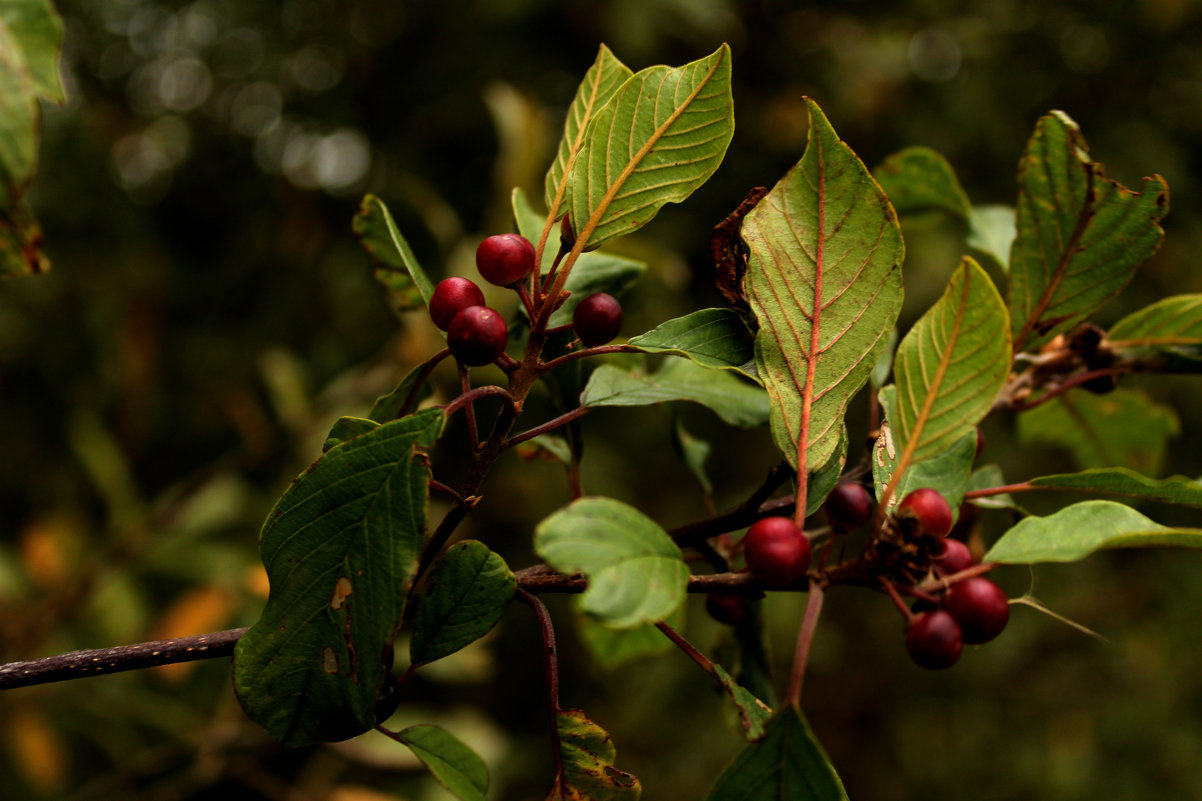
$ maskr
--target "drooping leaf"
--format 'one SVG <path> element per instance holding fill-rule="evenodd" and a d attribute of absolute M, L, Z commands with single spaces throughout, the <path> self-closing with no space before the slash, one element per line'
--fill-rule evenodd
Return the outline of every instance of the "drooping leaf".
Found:
<path fill-rule="evenodd" d="M 827 756 L 803 717 L 793 706 L 787 706 L 775 714 L 767 724 L 767 733 L 760 741 L 748 744 L 718 778 L 707 797 L 707 801 L 846 801 L 847 795 Z"/>
<path fill-rule="evenodd" d="M 1183 476 L 1178 476 L 1157 480 L 1123 467 L 1106 468 L 1086 470 L 1078 473 L 1049 475 L 1031 479 L 1028 483 L 1033 486 L 1048 489 L 1078 491 L 1126 498 L 1133 502 L 1152 501 L 1202 509 L 1202 483 Z"/>
<path fill-rule="evenodd" d="M 846 462 L 848 447 L 848 438 L 846 426 L 843 426 L 840 438 L 837 447 L 825 464 L 809 474 L 806 495 L 806 516 L 816 513 L 840 479 Z"/>
<path fill-rule="evenodd" d="M 757 369 L 771 399 L 771 426 L 775 444 L 795 468 L 804 473 L 827 461 L 836 448 L 848 402 L 866 382 L 880 352 L 885 348 L 902 301 L 901 268 L 903 249 L 897 218 L 883 192 L 851 149 L 839 139 L 815 102 L 807 100 L 811 123 L 805 155 L 744 219 L 742 235 L 751 252 L 744 285 L 760 328 L 755 341 Z"/>
<path fill-rule="evenodd" d="M 1077 561 L 1101 549 L 1147 547 L 1202 548 L 1202 529 L 1171 528 L 1158 524 L 1126 505 L 1110 501 L 1096 500 L 1074 504 L 1046 517 L 1027 517 L 1004 534 L 985 555 L 982 561 L 1016 564 Z"/>
<path fill-rule="evenodd" d="M 1096 395 L 1074 388 L 1037 407 L 1022 413 L 1018 419 L 1018 439 L 1024 445 L 1041 443 L 1062 447 L 1070 451 L 1081 470 L 1125 465 L 1146 475 L 1154 475 L 1159 471 L 1169 440 L 1179 433 L 1180 425 L 1175 411 L 1170 407 L 1154 402 L 1142 392 L 1119 389 L 1104 395 Z"/>
<path fill-rule="evenodd" d="M 35 170 L 38 139 L 38 112 L 36 92 L 30 72 L 15 34 L 6 26 L 0 23 L 0 215 L 6 216 L 17 204 Z"/>
<path fill-rule="evenodd" d="M 0 0 L 0 27 L 6 27 L 15 39 L 19 52 L 27 65 L 33 87 L 38 95 L 52 102 L 61 103 L 66 100 L 59 74 L 58 63 L 61 55 L 63 39 L 63 23 L 50 0 Z"/>
<path fill-rule="evenodd" d="M 386 676 L 384 657 L 400 625 L 406 588 L 415 567 L 425 531 L 428 469 L 414 449 L 431 445 L 440 434 L 444 420 L 441 410 L 433 409 L 380 426 L 330 450 L 294 481 L 273 508 L 261 532 L 260 547 L 272 589 L 260 620 L 237 642 L 233 685 L 247 715 L 289 746 L 344 739 L 374 726 L 373 703 Z"/>
<path fill-rule="evenodd" d="M 611 736 L 579 710 L 569 709 L 558 711 L 557 720 L 564 774 L 558 778 L 546 801 L 638 801 L 641 794 L 641 785 L 636 777 L 614 767 L 616 752 Z"/>
<path fill-rule="evenodd" d="M 616 628 L 628 628 L 664 619 L 680 606 L 685 596 L 689 572 L 676 545 L 662 527 L 632 507 L 610 498 L 591 497 L 579 499 L 543 520 L 535 530 L 535 551 L 550 565 L 562 573 L 584 573 L 590 583 L 580 602 L 583 611 Z"/>
<path fill-rule="evenodd" d="M 909 147 L 889 156 L 873 171 L 873 175 L 899 214 L 905 214 L 941 211 L 967 224 L 970 213 L 969 200 L 960 185 L 952 167 L 941 154 L 927 147 Z"/>
<path fill-rule="evenodd" d="M 958 511 L 969 482 L 976 453 L 977 432 L 973 429 L 964 434 L 942 453 L 911 465 L 896 485 L 885 512 L 892 512 L 907 494 L 924 487 L 936 489 L 944 496 L 952 510 L 953 522 L 958 518 Z M 880 434 L 873 449 L 872 466 L 876 497 L 880 498 L 893 476 L 898 454 L 888 422 L 882 424 Z"/>
<path fill-rule="evenodd" d="M 424 365 L 419 365 L 410 370 L 394 390 L 387 394 L 376 399 L 368 414 L 368 419 L 381 423 L 387 422 L 413 410 L 418 404 L 432 393 L 427 383 L 418 388 L 418 381 L 423 378 Z M 408 401 L 409 407 L 404 406 Z"/>
<path fill-rule="evenodd" d="M 672 441 L 674 449 L 696 480 L 706 495 L 713 495 L 713 485 L 704 466 L 713 448 L 707 441 L 693 435 L 685 429 L 679 415 L 674 415 L 674 420 L 672 428 Z"/>
<path fill-rule="evenodd" d="M 1039 120 L 1020 162 L 1016 234 L 1010 261 L 1008 302 L 1015 350 L 1033 349 L 1087 318 L 1131 282 L 1135 269 L 1155 252 L 1164 236 L 1158 223 L 1168 211 L 1168 186 L 1159 175 L 1144 179 L 1138 194 L 1105 177 L 1103 166 L 1090 160 L 1087 144 L 1077 125 L 1063 112 L 1055 111 Z"/>
<path fill-rule="evenodd" d="M 636 406 L 683 400 L 697 402 L 709 408 L 730 425 L 749 427 L 764 425 L 769 419 L 768 399 L 763 389 L 727 371 L 708 368 L 686 359 L 667 359 L 655 373 L 647 373 L 644 368 L 627 371 L 611 365 L 602 365 L 593 372 L 580 398 L 583 406 Z"/>
<path fill-rule="evenodd" d="M 397 227 L 387 207 L 379 197 L 369 194 L 364 197 L 353 221 L 353 229 L 365 249 L 376 265 L 374 277 L 389 290 L 399 311 L 419 310 L 427 305 L 433 293 L 434 285 L 422 269 L 409 245 Z"/>
<path fill-rule="evenodd" d="M 26 201 L 22 198 L 6 213 L 0 208 L 0 278 L 20 277 L 45 273 L 50 269 L 50 263 L 42 248 L 43 235 L 40 225 Z M 0 199 L 5 195 L 5 189 L 0 185 Z"/>
<path fill-rule="evenodd" d="M 599 622 L 587 614 L 581 614 L 576 616 L 577 632 L 596 664 L 604 670 L 612 670 L 644 658 L 655 656 L 674 650 L 676 646 L 653 624 L 625 629 L 616 629 Z M 665 619 L 666 624 L 679 631 L 684 627 L 686 604 L 682 604 L 676 611 Z"/>
<path fill-rule="evenodd" d="M 733 136 L 734 123 L 730 79 L 730 48 L 725 44 L 708 57 L 675 69 L 660 65 L 640 71 L 628 79 L 588 125 L 583 145 L 568 177 L 567 204 L 571 225 L 585 247 L 594 248 L 609 238 L 633 232 L 649 222 L 665 203 L 683 201 L 717 169 Z"/>
<path fill-rule="evenodd" d="M 423 724 L 412 726 L 397 732 L 397 738 L 408 746 L 447 791 L 460 801 L 485 801 L 489 783 L 489 772 L 487 766 L 474 751 L 447 731 L 436 725 Z"/>
<path fill-rule="evenodd" d="M 601 43 L 596 59 L 585 75 L 569 108 L 555 160 L 547 172 L 544 183 L 544 202 L 547 209 L 560 209 L 567 185 L 567 179 L 577 155 L 584 143 L 584 136 L 589 124 L 601 109 L 633 74 L 605 45 Z M 532 241 L 538 242 L 537 234 Z M 562 215 L 556 212 L 556 218 Z"/>
<path fill-rule="evenodd" d="M 649 353 L 669 352 L 684 356 L 708 367 L 736 369 L 747 374 L 747 369 L 754 360 L 754 338 L 741 317 L 733 310 L 712 308 L 700 310 L 665 322 L 648 332 L 631 338 L 627 343 Z"/>
<path fill-rule="evenodd" d="M 510 604 L 516 589 L 516 579 L 502 557 L 479 541 L 467 540 L 452 545 L 436 560 L 419 599 L 410 646 L 411 664 L 418 665 L 434 661 L 459 650 L 491 631 Z"/>
<path fill-rule="evenodd" d="M 345 416 L 338 419 L 328 435 L 322 449 L 323 453 L 353 438 L 376 428 L 380 424 L 374 420 Z"/>
<path fill-rule="evenodd" d="M 966 240 L 967 246 L 980 255 L 985 256 L 996 264 L 1002 273 L 1009 273 L 1010 256 L 1016 233 L 1016 215 L 1013 207 L 998 205 L 972 207 L 969 220 L 969 228 Z"/>
<path fill-rule="evenodd" d="M 575 306 L 591 293 L 604 292 L 621 297 L 646 271 L 646 263 L 601 251 L 595 251 L 581 254 L 563 287 L 571 294 L 549 319 L 548 325 L 553 327 L 570 323 Z M 520 234 L 536 243 L 545 218 L 532 208 L 522 188 L 514 188 L 512 195 L 512 204 Z M 544 250 L 542 261 L 542 274 L 546 276 L 555 258 L 557 248 L 549 246 Z M 519 307 L 520 313 L 525 314 L 525 307 Z"/>
<path fill-rule="evenodd" d="M 989 276 L 971 259 L 966 257 L 941 298 L 922 316 L 899 345 L 894 366 L 896 397 L 890 420 L 894 445 L 902 462 L 918 462 L 944 452 L 973 429 L 988 412 L 1009 373 L 1011 357 L 1008 320 L 1005 307 Z"/>
<path fill-rule="evenodd" d="M 739 684 L 719 665 L 713 665 L 720 682 L 739 712 L 741 725 L 748 740 L 754 742 L 763 738 L 766 733 L 766 725 L 772 713 L 771 709 L 747 689 Z"/>

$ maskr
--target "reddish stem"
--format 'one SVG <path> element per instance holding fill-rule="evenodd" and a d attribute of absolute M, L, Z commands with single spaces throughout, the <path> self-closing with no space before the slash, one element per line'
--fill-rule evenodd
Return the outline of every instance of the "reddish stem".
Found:
<path fill-rule="evenodd" d="M 824 600 L 824 590 L 816 583 L 811 583 L 805 611 L 799 632 L 786 700 L 796 709 L 800 710 L 800 700 L 805 672 L 808 662 L 808 657 Z"/>
<path fill-rule="evenodd" d="M 537 617 L 544 648 L 544 663 L 548 687 L 548 703 L 550 715 L 550 730 L 557 781 L 562 780 L 563 768 L 560 739 L 558 730 L 559 700 L 559 692 L 558 667 L 555 636 L 551 619 L 545 606 L 538 598 L 522 589 L 518 589 L 516 597 L 533 609 Z"/>

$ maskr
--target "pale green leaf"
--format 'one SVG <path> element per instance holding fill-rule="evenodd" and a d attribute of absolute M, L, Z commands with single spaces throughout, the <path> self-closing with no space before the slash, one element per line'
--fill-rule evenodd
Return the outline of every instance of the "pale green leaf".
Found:
<path fill-rule="evenodd" d="M 976 426 L 989 411 L 1009 373 L 1011 353 L 1008 320 L 1005 307 L 989 276 L 971 259 L 966 257 L 941 298 L 920 319 L 900 343 L 894 363 L 896 398 L 890 423 L 895 447 L 902 461 L 917 462 L 944 452 Z"/>
<path fill-rule="evenodd" d="M 718 778 L 707 797 L 707 801 L 831 801 L 847 801 L 847 795 L 827 756 L 800 712 L 792 706 L 787 706 L 775 714 L 767 724 L 767 733 L 760 741 L 748 744 Z"/>
<path fill-rule="evenodd" d="M 740 315 L 729 309 L 710 308 L 700 310 L 665 322 L 648 332 L 631 338 L 627 343 L 649 353 L 666 352 L 681 355 L 707 367 L 735 369 L 747 374 L 747 370 L 754 360 L 754 339 Z"/>
<path fill-rule="evenodd" d="M 810 119 L 809 141 L 804 156 L 743 220 L 742 236 L 751 251 L 744 286 L 760 327 L 755 343 L 758 372 L 771 398 L 771 426 L 775 444 L 794 467 L 802 472 L 827 461 L 837 446 L 848 402 L 869 378 L 877 357 L 887 344 L 902 301 L 901 269 L 903 246 L 897 219 L 883 192 L 851 149 L 839 139 L 815 102 L 807 100 Z"/>
<path fill-rule="evenodd" d="M 927 147 L 910 147 L 889 156 L 873 171 L 873 175 L 899 214 L 906 214 L 941 211 L 963 222 L 967 222 L 970 214 L 970 204 L 951 166 L 941 154 Z"/>
<path fill-rule="evenodd" d="M 710 56 L 675 69 L 660 65 L 640 71 L 627 80 L 588 125 L 583 145 L 568 178 L 567 202 L 571 225 L 587 248 L 594 248 L 611 237 L 631 233 L 648 223 L 665 203 L 683 201 L 717 169 L 733 136 L 734 125 L 730 78 L 730 48 L 724 44 Z"/>
<path fill-rule="evenodd" d="M 869 384 L 873 391 L 879 391 L 887 382 L 892 372 L 893 362 L 899 338 L 898 330 L 894 328 L 889 337 L 886 347 L 882 349 L 870 374 Z"/>
<path fill-rule="evenodd" d="M 386 679 L 385 658 L 401 623 L 406 589 L 416 565 L 426 527 L 428 467 L 414 449 L 431 445 L 440 434 L 444 420 L 441 410 L 432 409 L 380 426 L 330 450 L 292 483 L 270 513 L 260 535 L 260 549 L 270 582 L 270 595 L 261 617 L 237 643 L 234 662 L 234 689 L 247 714 L 288 746 L 344 739 L 366 731 L 375 723 L 373 709 L 377 691 Z"/>
<path fill-rule="evenodd" d="M 653 624 L 647 624 L 633 628 L 618 629 L 605 625 L 585 613 L 576 616 L 576 630 L 595 663 L 604 670 L 613 670 L 638 660 L 670 652 L 677 646 Z M 674 629 L 681 630 L 684 626 L 687 604 L 683 604 L 664 621 Z"/>
<path fill-rule="evenodd" d="M 0 27 L 7 27 L 13 36 L 26 63 L 36 92 L 50 102 L 61 103 L 66 100 L 59 74 L 59 63 L 63 41 L 63 23 L 50 0 L 0 0 Z"/>
<path fill-rule="evenodd" d="M 1167 297 L 1124 318 L 1111 329 L 1107 337 L 1107 344 L 1119 360 L 1138 359 L 1146 365 L 1152 364 L 1166 372 L 1200 372 L 1202 368 L 1198 363 L 1202 358 L 1202 293 Z"/>
<path fill-rule="evenodd" d="M 1132 502 L 1151 501 L 1202 509 L 1202 483 L 1183 476 L 1175 476 L 1159 480 L 1150 478 L 1127 468 L 1119 467 L 1084 470 L 1078 473 L 1049 475 L 1032 479 L 1028 482 L 1031 486 L 1053 490 L 1066 490 L 1102 494 L 1125 498 Z"/>
<path fill-rule="evenodd" d="M 703 491 L 707 495 L 712 495 L 713 487 L 704 465 L 711 454 L 712 448 L 708 442 L 692 434 L 685 429 L 678 415 L 674 415 L 675 419 L 672 428 L 672 440 L 675 451 L 695 478 Z"/>
<path fill-rule="evenodd" d="M 1005 486 L 1004 474 L 1000 466 L 996 464 L 986 464 L 976 469 L 970 477 L 965 492 L 988 489 Z M 971 503 L 981 508 L 1002 509 L 1019 509 L 1013 498 L 1009 493 L 971 499 Z"/>
<path fill-rule="evenodd" d="M 376 196 L 368 194 L 363 199 L 353 221 L 353 229 L 365 250 L 376 264 L 375 278 L 389 290 L 399 311 L 410 311 L 424 308 L 429 302 L 434 290 L 434 285 L 421 267 L 408 243 L 397 227 L 386 205 Z"/>
<path fill-rule="evenodd" d="M 1096 500 L 1074 504 L 1046 517 L 1028 517 L 1007 531 L 986 554 L 982 561 L 1018 564 L 1077 561 L 1101 549 L 1151 547 L 1202 548 L 1202 529 L 1171 528 L 1156 523 L 1128 506 L 1110 501 Z"/>
<path fill-rule="evenodd" d="M 605 44 L 601 44 L 596 58 L 578 88 L 565 120 L 564 130 L 555 159 L 545 177 L 544 202 L 547 208 L 556 210 L 555 218 L 562 216 L 558 213 L 567 185 L 567 177 L 584 142 L 584 136 L 588 126 L 600 110 L 633 74 L 609 49 Z M 538 242 L 538 235 L 531 241 Z"/>
<path fill-rule="evenodd" d="M 1164 235 L 1158 223 L 1168 211 L 1168 186 L 1160 176 L 1145 178 L 1138 194 L 1105 177 L 1103 166 L 1090 160 L 1087 144 L 1077 125 L 1065 113 L 1056 111 L 1040 119 L 1020 162 L 1016 237 L 1011 254 L 1008 297 L 1015 350 L 1035 349 L 1056 334 L 1073 328 L 1121 291 L 1132 279 L 1135 269 L 1156 251 Z"/>
<path fill-rule="evenodd" d="M 825 464 L 809 474 L 806 495 L 806 516 L 813 514 L 820 508 L 841 477 L 845 466 L 848 449 L 848 438 L 846 426 L 843 426 L 837 447 Z"/>
<path fill-rule="evenodd" d="M 477 754 L 450 733 L 438 726 L 425 724 L 412 726 L 397 732 L 397 737 L 408 746 L 447 791 L 460 801 L 485 801 L 489 783 L 489 770 Z"/>
<path fill-rule="evenodd" d="M 15 34 L 5 24 L 0 24 L 0 218 L 6 218 L 19 201 L 35 170 L 38 141 L 38 109 L 34 84 Z"/>
<path fill-rule="evenodd" d="M 665 619 L 684 601 L 689 572 L 682 560 L 679 548 L 659 525 L 632 507 L 612 499 L 596 497 L 579 499 L 543 520 L 535 530 L 535 551 L 550 565 L 564 574 L 584 573 L 590 581 L 581 599 L 581 610 L 614 627 L 628 628 Z"/>
<path fill-rule="evenodd" d="M 750 427 L 764 425 L 769 419 L 768 399 L 763 389 L 727 371 L 708 368 L 686 359 L 667 359 L 655 373 L 647 373 L 644 368 L 627 371 L 611 365 L 602 365 L 593 372 L 580 398 L 583 406 L 637 406 L 684 400 L 696 402 L 708 407 L 731 425 Z"/>
<path fill-rule="evenodd" d="M 516 579 L 503 558 L 478 541 L 468 540 L 453 544 L 435 562 L 418 599 L 410 648 L 411 665 L 419 665 L 440 659 L 461 649 L 491 631 L 510 604 L 516 589 Z"/>
<path fill-rule="evenodd" d="M 1016 233 L 1016 215 L 1013 207 L 998 205 L 972 207 L 969 220 L 969 228 L 966 240 L 966 245 L 978 254 L 985 256 L 992 260 L 1003 273 L 1009 273 L 1010 255 Z"/>
<path fill-rule="evenodd" d="M 616 751 L 610 735 L 579 710 L 565 708 L 557 713 L 557 726 L 560 742 L 563 767 L 563 774 L 557 777 L 555 785 L 546 801 L 638 801 L 641 794 L 641 785 L 636 777 L 614 767 Z"/>

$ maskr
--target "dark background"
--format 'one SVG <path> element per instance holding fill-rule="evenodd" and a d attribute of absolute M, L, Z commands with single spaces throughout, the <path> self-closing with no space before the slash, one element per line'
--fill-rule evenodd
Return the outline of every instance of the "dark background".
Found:
<path fill-rule="evenodd" d="M 1111 176 L 1130 186 L 1157 171 L 1173 190 L 1165 244 L 1122 298 L 1098 314 L 1103 325 L 1158 297 L 1200 289 L 1195 260 L 1202 244 L 1202 9 L 1187 0 L 797 3 L 684 0 L 425 2 L 68 0 L 57 4 L 66 21 L 66 106 L 46 108 L 40 168 L 31 200 L 45 227 L 50 274 L 0 285 L 0 657 L 6 660 L 246 625 L 257 617 L 265 590 L 254 544 L 259 523 L 288 481 L 313 458 L 336 416 L 359 413 L 441 342 L 423 315 L 394 316 L 349 228 L 364 191 L 383 197 L 430 275 L 468 274 L 479 237 L 510 229 L 509 188 L 521 184 L 537 198 L 566 107 L 602 41 L 632 68 L 687 62 L 732 44 L 737 131 L 724 165 L 694 197 L 615 247 L 651 265 L 626 302 L 628 336 L 699 307 L 718 304 L 704 255 L 709 231 L 754 185 L 772 185 L 805 149 L 804 96 L 815 97 L 842 138 L 871 166 L 905 145 L 930 145 L 950 159 L 973 203 L 1014 203 L 1016 161 L 1037 118 L 1055 107 L 1073 116 Z M 1202 559 L 1188 551 L 1098 555 L 1076 565 L 999 571 L 1011 597 L 1028 593 L 1108 638 L 1099 642 L 1021 606 L 1005 634 L 946 673 L 924 673 L 904 659 L 900 621 L 883 598 L 861 591 L 832 591 L 815 645 L 803 706 L 854 799 L 1187 799 L 1202 787 Z M 0 699 L 0 786 L 10 798 L 301 799 L 445 798 L 396 745 L 381 738 L 300 752 L 281 751 L 237 709 L 226 661 L 7 692 Z M 563 698 L 613 733 L 619 765 L 641 777 L 646 799 L 698 799 L 740 743 L 705 675 L 676 653 L 606 672 L 583 660 L 567 602 L 552 604 L 565 647 Z M 403 722 L 439 722 L 476 747 L 493 769 L 492 799 L 542 799 L 551 776 L 534 627 L 527 609 L 514 608 L 491 639 L 418 675 L 402 703 Z M 604 410 L 586 418 L 586 487 L 636 504 L 668 527 L 705 515 L 704 499 L 672 452 L 664 410 Z M 559 467 L 507 458 L 463 533 L 483 538 L 519 568 L 528 563 L 531 526 L 568 499 Z M 765 433 L 728 429 L 702 409 L 682 409 L 688 428 L 712 441 L 716 506 L 736 504 L 774 462 Z M 959 238 L 944 225 L 907 228 L 907 322 L 936 298 L 959 257 Z M 1146 378 L 1129 384 L 1176 408 L 1182 423 L 1160 473 L 1202 474 L 1200 414 L 1189 379 Z M 1009 417 L 987 421 L 985 458 L 1001 463 L 1010 481 L 1074 466 L 1066 453 L 1019 449 Z M 801 609 L 798 597 L 768 602 L 772 647 L 784 678 Z M 695 604 L 686 631 L 708 651 L 722 634 Z M 454 459 L 452 437 L 435 464 Z"/>

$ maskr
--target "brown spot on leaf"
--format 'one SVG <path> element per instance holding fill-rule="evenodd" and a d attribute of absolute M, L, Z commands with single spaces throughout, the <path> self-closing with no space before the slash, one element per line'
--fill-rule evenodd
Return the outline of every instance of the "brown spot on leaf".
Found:
<path fill-rule="evenodd" d="M 335 610 L 340 609 L 343 605 L 347 597 L 353 593 L 353 586 L 350 580 L 345 577 L 340 577 L 337 581 L 331 598 L 330 605 Z"/>
<path fill-rule="evenodd" d="M 337 656 L 331 647 L 327 646 L 323 648 L 322 659 L 322 667 L 329 674 L 333 675 L 339 673 L 339 666 Z"/>

